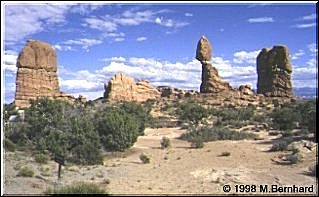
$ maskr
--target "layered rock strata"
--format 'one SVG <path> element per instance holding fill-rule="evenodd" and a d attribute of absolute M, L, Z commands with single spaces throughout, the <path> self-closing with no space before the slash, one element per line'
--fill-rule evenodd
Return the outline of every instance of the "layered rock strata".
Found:
<path fill-rule="evenodd" d="M 202 36 L 197 45 L 196 55 L 196 59 L 200 61 L 202 65 L 202 82 L 200 86 L 200 92 L 203 93 L 218 93 L 225 90 L 231 90 L 233 89 L 228 82 L 225 81 L 221 79 L 216 68 L 212 66 L 212 49 L 211 45 L 208 40 L 205 36 Z"/>
<path fill-rule="evenodd" d="M 112 77 L 108 83 L 105 83 L 105 88 L 104 97 L 110 100 L 125 101 L 136 101 L 140 102 L 145 101 L 149 99 L 155 99 L 160 97 L 160 92 L 149 83 L 148 81 L 144 80 L 138 81 L 136 84 L 133 78 L 127 76 L 123 73 L 119 73 Z"/>
<path fill-rule="evenodd" d="M 257 57 L 257 72 L 258 76 L 257 87 L 257 93 L 262 94 L 266 96 L 283 97 L 293 97 L 293 90 L 291 81 L 292 67 L 289 57 L 289 48 L 283 45 L 279 45 L 272 48 L 272 49 L 268 48 L 264 48 Z"/>

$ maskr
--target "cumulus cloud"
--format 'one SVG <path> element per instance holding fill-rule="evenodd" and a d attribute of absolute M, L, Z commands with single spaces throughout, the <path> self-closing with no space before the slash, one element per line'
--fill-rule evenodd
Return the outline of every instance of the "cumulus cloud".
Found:
<path fill-rule="evenodd" d="M 71 6 L 65 5 L 52 5 L 48 4 L 32 5 L 26 5 L 8 4 L 4 6 L 5 18 L 4 17 L 5 24 L 5 41 L 8 41 L 9 43 L 13 43 L 26 38 L 31 35 L 42 31 L 46 28 L 52 25 L 61 24 L 65 23 L 66 20 L 65 17 L 70 7 Z"/>
<path fill-rule="evenodd" d="M 139 37 L 135 40 L 139 42 L 147 40 L 147 37 Z"/>
<path fill-rule="evenodd" d="M 6 73 L 6 76 L 10 76 L 15 75 L 15 74 L 17 70 L 16 63 L 18 55 L 17 54 L 15 51 L 8 50 L 7 49 L 4 53 L 3 57 L 4 69 Z"/>
<path fill-rule="evenodd" d="M 114 41 L 117 42 L 121 42 L 125 40 L 125 38 L 119 37 L 117 38 L 115 38 Z"/>
<path fill-rule="evenodd" d="M 257 18 L 249 18 L 248 21 L 250 23 L 261 23 L 274 22 L 274 19 L 271 17 L 261 17 Z"/>
<path fill-rule="evenodd" d="M 297 51 L 299 52 L 294 53 L 291 55 L 291 59 L 293 60 L 300 59 L 298 58 L 302 56 L 306 53 L 304 51 L 300 49 L 300 50 Z"/>
<path fill-rule="evenodd" d="M 106 58 L 100 59 L 103 61 L 109 61 L 120 62 L 124 62 L 127 60 L 125 58 L 120 56 L 121 57 L 116 57 Z"/>
<path fill-rule="evenodd" d="M 91 39 L 84 38 L 80 39 L 74 40 L 69 40 L 62 42 L 62 44 L 69 45 L 78 45 L 82 47 L 84 49 L 88 50 L 88 48 L 94 45 L 101 44 L 102 42 L 101 40 Z M 59 46 L 58 44 L 59 48 L 61 48 L 60 44 Z M 54 45 L 55 47 L 58 45 Z M 72 49 L 71 47 L 70 50 Z"/>
<path fill-rule="evenodd" d="M 178 21 L 170 18 L 168 19 L 163 19 L 160 15 L 164 13 L 170 12 L 167 10 L 161 10 L 157 11 L 149 10 L 136 10 L 130 9 L 132 10 L 127 10 L 122 13 L 123 14 L 106 15 L 102 17 L 93 17 L 85 18 L 82 26 L 87 26 L 93 29 L 99 30 L 103 32 L 116 32 L 119 26 L 136 26 L 147 23 L 151 23 L 156 24 L 167 27 L 177 28 L 182 27 L 188 25 L 188 22 Z"/>
<path fill-rule="evenodd" d="M 70 10 L 71 13 L 77 13 L 81 15 L 87 15 L 98 9 L 102 7 L 102 5 L 98 4 L 79 4 L 72 6 L 72 8 Z"/>
<path fill-rule="evenodd" d="M 317 44 L 316 43 L 312 43 L 308 45 L 307 46 L 308 50 L 310 51 L 312 56 L 316 55 L 318 52 L 317 48 Z"/>
<path fill-rule="evenodd" d="M 241 51 L 234 53 L 234 57 L 233 62 L 239 64 L 246 63 L 250 64 L 254 64 L 256 63 L 256 59 L 258 55 L 260 52 L 260 50 L 255 50 L 257 51 L 250 51 L 252 52 L 246 51 Z"/>
<path fill-rule="evenodd" d="M 185 13 L 185 16 L 188 17 L 192 17 L 194 15 L 191 13 Z"/>
<path fill-rule="evenodd" d="M 112 32 L 117 30 L 117 24 L 111 21 L 103 19 L 98 18 L 94 18 L 92 17 L 90 18 L 85 18 L 84 21 L 85 23 L 82 24 L 82 26 L 87 26 L 93 29 L 96 29 L 105 32 Z"/>

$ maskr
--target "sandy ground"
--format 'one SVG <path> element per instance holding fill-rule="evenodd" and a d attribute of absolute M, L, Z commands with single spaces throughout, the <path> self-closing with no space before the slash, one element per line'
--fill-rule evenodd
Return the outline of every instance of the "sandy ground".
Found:
<path fill-rule="evenodd" d="M 87 166 L 63 166 L 62 180 L 57 184 L 57 165 L 53 160 L 44 165 L 35 163 L 34 159 L 22 152 L 5 153 L 5 183 L 4 188 L 5 194 L 41 194 L 49 187 L 56 187 L 78 181 L 94 182 L 99 184 L 111 194 L 137 194 L 158 194 L 162 195 L 173 194 L 227 194 L 222 190 L 225 184 L 231 185 L 231 190 L 228 194 L 243 194 L 235 191 L 235 185 L 256 185 L 258 194 L 259 185 L 267 185 L 289 186 L 293 185 L 300 186 L 314 186 L 313 194 L 317 194 L 317 178 L 308 175 L 308 168 L 316 162 L 316 151 L 309 152 L 302 163 L 288 165 L 277 161 L 280 156 L 288 153 L 282 152 L 268 152 L 272 140 L 277 136 L 271 136 L 262 131 L 258 133 L 265 140 L 219 141 L 206 143 L 203 149 L 192 149 L 188 142 L 177 139 L 185 130 L 178 128 L 166 128 L 154 129 L 146 128 L 145 136 L 141 136 L 132 148 L 125 153 L 111 156 L 106 156 L 103 165 Z M 35 177 L 17 177 L 17 169 L 21 166 L 31 166 L 35 172 Z M 168 149 L 160 149 L 160 141 L 163 136 L 168 136 L 171 140 L 172 147 Z M 138 157 L 143 151 L 150 159 L 150 164 L 143 164 Z M 230 152 L 230 156 L 220 156 L 222 152 Z M 257 192 L 249 192 L 253 194 Z"/>

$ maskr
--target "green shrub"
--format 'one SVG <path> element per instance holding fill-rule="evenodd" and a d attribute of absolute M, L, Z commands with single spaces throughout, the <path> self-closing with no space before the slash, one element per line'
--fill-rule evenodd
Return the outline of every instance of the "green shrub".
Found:
<path fill-rule="evenodd" d="M 141 153 L 139 157 L 143 164 L 145 164 L 150 163 L 150 159 L 146 154 L 142 153 L 142 155 Z"/>
<path fill-rule="evenodd" d="M 204 126 L 202 127 L 196 127 L 192 128 L 186 133 L 182 134 L 180 138 L 183 140 L 186 140 L 191 142 L 194 138 L 199 138 L 204 142 L 222 140 L 236 140 L 249 139 L 253 139 L 257 136 L 256 135 L 252 133 L 243 132 L 239 132 L 232 130 L 229 129 L 225 127 L 221 127 L 217 126 L 213 127 Z"/>
<path fill-rule="evenodd" d="M 35 157 L 35 161 L 38 163 L 45 164 L 47 164 L 49 159 L 50 159 L 49 155 L 41 153 L 39 153 L 34 156 Z"/>
<path fill-rule="evenodd" d="M 215 113 L 213 114 L 219 116 L 217 117 L 222 117 L 222 120 L 225 121 L 235 120 L 238 121 L 250 120 L 254 115 L 254 110 L 255 112 L 256 107 L 252 105 L 250 105 L 246 107 L 234 108 L 228 108 L 213 112 Z"/>
<path fill-rule="evenodd" d="M 294 153 L 296 154 L 292 154 L 288 156 L 287 155 L 287 160 L 292 164 L 296 164 L 303 161 L 303 156 L 299 153 Z"/>
<path fill-rule="evenodd" d="M 25 122 L 20 124 L 16 124 L 9 136 L 9 139 L 15 139 L 17 143 L 29 146 L 31 145 L 40 153 L 47 149 L 51 155 L 59 154 L 65 156 L 66 160 L 72 162 L 79 164 L 94 164 L 101 163 L 101 159 L 100 140 L 98 134 L 94 129 L 93 122 L 90 118 L 89 112 L 81 106 L 72 105 L 58 100 L 53 100 L 46 98 L 40 98 L 31 102 L 31 106 L 25 110 Z"/>
<path fill-rule="evenodd" d="M 150 114 L 151 108 L 148 107 L 150 106 L 146 106 L 145 109 L 140 103 L 134 102 L 123 102 L 121 106 L 119 107 L 132 116 L 137 120 L 139 135 L 144 135 L 144 132 L 146 125 L 151 119 L 152 118 Z M 152 103 L 152 101 L 148 101 L 147 103 Z"/>
<path fill-rule="evenodd" d="M 163 136 L 161 142 L 160 142 L 162 150 L 163 149 L 171 147 L 171 142 L 169 138 L 165 136 Z"/>
<path fill-rule="evenodd" d="M 194 148 L 203 148 L 204 146 L 204 144 L 202 138 L 198 137 L 195 137 L 190 140 L 191 144 L 191 147 Z"/>
<path fill-rule="evenodd" d="M 47 194 L 87 194 L 107 194 L 107 192 L 105 190 L 95 183 L 90 183 L 80 182 L 76 182 L 78 183 L 74 183 L 71 185 L 65 186 L 60 188 L 50 189 L 49 189 L 44 193 Z"/>
<path fill-rule="evenodd" d="M 101 138 L 101 141 L 105 149 L 111 151 L 123 151 L 128 148 L 132 146 L 136 141 L 139 134 L 140 134 L 139 129 L 140 123 L 139 125 L 139 120 L 132 116 L 124 110 L 117 108 L 112 109 L 107 109 L 99 113 L 96 126 L 96 130 L 98 131 Z"/>
<path fill-rule="evenodd" d="M 4 139 L 4 142 L 5 150 L 12 152 L 14 152 L 16 148 L 16 145 L 9 139 Z"/>
<path fill-rule="evenodd" d="M 201 106 L 197 104 L 191 103 L 185 103 L 183 104 L 179 104 L 177 111 L 180 120 L 183 121 L 187 120 L 194 124 L 198 124 L 201 120 L 208 117 L 209 115 L 208 110 Z"/>
<path fill-rule="evenodd" d="M 34 175 L 34 171 L 30 168 L 26 166 L 21 168 L 20 169 L 17 175 L 17 176 L 28 177 L 33 177 Z"/>
<path fill-rule="evenodd" d="M 291 130 L 295 128 L 296 126 L 296 124 L 295 124 L 298 120 L 299 119 L 298 114 L 293 108 L 288 107 L 285 107 L 281 108 L 276 108 L 270 115 L 272 119 L 273 123 L 273 127 L 276 129 L 283 130 Z"/>
<path fill-rule="evenodd" d="M 283 151 L 287 150 L 288 145 L 287 141 L 281 140 L 279 141 L 274 143 L 271 148 L 270 151 L 274 152 L 277 151 Z"/>

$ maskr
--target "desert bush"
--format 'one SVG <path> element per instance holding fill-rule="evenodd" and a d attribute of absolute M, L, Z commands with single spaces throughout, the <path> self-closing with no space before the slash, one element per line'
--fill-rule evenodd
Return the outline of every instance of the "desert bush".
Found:
<path fill-rule="evenodd" d="M 51 188 L 46 191 L 45 194 L 54 194 L 52 195 L 61 194 L 105 194 L 103 195 L 107 194 L 107 191 L 95 183 L 76 182 L 71 185 L 65 186 L 64 187 L 51 189 Z"/>
<path fill-rule="evenodd" d="M 141 153 L 139 157 L 143 164 L 145 164 L 150 163 L 150 159 L 146 154 L 142 153 Z"/>
<path fill-rule="evenodd" d="M 144 132 L 147 122 L 149 122 L 151 119 L 152 118 L 150 114 L 151 108 L 143 107 L 140 103 L 134 102 L 123 102 L 119 107 L 132 116 L 138 121 L 135 122 L 139 125 L 138 126 L 139 135 L 144 135 Z M 149 101 L 150 103 L 152 102 L 150 101 Z"/>
<path fill-rule="evenodd" d="M 4 122 L 7 122 L 8 121 L 10 116 L 13 115 L 18 115 L 18 110 L 17 112 L 16 107 L 14 103 L 9 103 L 11 104 L 4 104 L 4 108 L 3 117 Z"/>
<path fill-rule="evenodd" d="M 272 119 L 273 123 L 273 128 L 281 130 L 291 130 L 295 128 L 296 127 L 295 123 L 299 120 L 297 112 L 292 108 L 288 107 L 283 107 L 285 108 L 276 108 L 270 115 Z"/>
<path fill-rule="evenodd" d="M 4 146 L 5 150 L 12 152 L 14 152 L 16 148 L 16 145 L 9 139 L 4 139 Z"/>
<path fill-rule="evenodd" d="M 171 142 L 169 138 L 165 136 L 163 136 L 161 142 L 160 142 L 162 150 L 163 149 L 171 147 Z"/>
<path fill-rule="evenodd" d="M 296 106 L 297 110 L 300 115 L 300 120 L 299 120 L 301 128 L 303 128 L 307 129 L 311 132 L 315 133 L 316 129 L 316 106 L 317 100 L 311 100 L 309 101 L 301 102 Z"/>
<path fill-rule="evenodd" d="M 247 107 L 233 108 L 228 108 L 220 110 L 216 112 L 214 112 L 214 114 L 222 118 L 223 121 L 235 120 L 240 121 L 249 120 L 254 116 L 254 112 L 256 108 L 256 107 L 252 105 L 248 105 Z"/>
<path fill-rule="evenodd" d="M 20 169 L 17 175 L 17 176 L 28 177 L 33 177 L 34 173 L 34 171 L 30 168 L 26 166 L 21 168 Z"/>
<path fill-rule="evenodd" d="M 296 164 L 303 161 L 303 157 L 300 153 L 297 153 L 293 154 L 289 155 L 288 154 L 287 159 L 290 163 L 291 164 Z"/>
<path fill-rule="evenodd" d="M 15 139 L 19 143 L 26 145 L 32 145 L 38 153 L 47 149 L 51 155 L 59 154 L 65 156 L 66 160 L 80 164 L 95 164 L 101 162 L 101 157 L 100 142 L 98 134 L 94 129 L 92 121 L 88 117 L 87 111 L 83 107 L 69 104 L 58 100 L 53 100 L 46 98 L 40 98 L 31 102 L 31 106 L 25 110 L 25 122 L 21 124 L 14 124 L 18 126 L 10 134 L 10 139 Z"/>
<path fill-rule="evenodd" d="M 185 140 L 192 142 L 194 139 L 196 142 L 197 138 L 198 138 L 202 140 L 204 142 L 222 140 L 234 140 L 251 139 L 255 139 L 256 135 L 252 133 L 243 132 L 238 132 L 225 127 L 216 126 L 212 127 L 207 126 L 204 126 L 200 127 L 194 127 L 190 128 L 187 132 L 181 135 L 180 139 Z"/>
<path fill-rule="evenodd" d="M 139 120 L 132 116 L 128 113 L 122 109 L 116 108 L 111 109 L 107 109 L 98 114 L 97 119 L 96 129 L 99 133 L 101 140 L 102 144 L 106 150 L 113 151 L 123 151 L 133 145 L 137 139 L 138 135 L 140 134 L 139 129 Z"/>
<path fill-rule="evenodd" d="M 36 153 L 34 157 L 36 162 L 39 163 L 43 164 L 47 164 L 50 158 L 49 155 L 41 153 Z"/>
<path fill-rule="evenodd" d="M 204 147 L 204 143 L 202 138 L 198 137 L 195 137 L 190 140 L 191 144 L 191 147 L 194 148 L 203 148 Z"/>
<path fill-rule="evenodd" d="M 283 151 L 287 150 L 288 145 L 287 141 L 281 140 L 279 141 L 274 143 L 271 148 L 270 151 L 274 152 L 279 151 Z"/>
<path fill-rule="evenodd" d="M 179 121 L 172 121 L 170 118 L 161 116 L 159 117 L 155 117 L 154 119 L 154 117 L 149 120 L 147 124 L 148 127 L 155 128 L 171 128 L 179 126 L 182 123 Z"/>
<path fill-rule="evenodd" d="M 209 115 L 208 110 L 201 106 L 197 104 L 193 103 L 183 103 L 178 105 L 177 112 L 180 120 L 183 121 L 187 120 L 194 124 L 198 124 L 201 120 L 208 117 Z"/>

